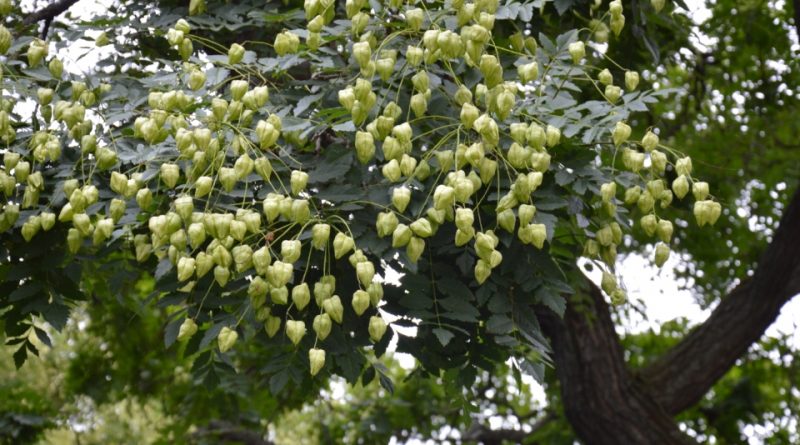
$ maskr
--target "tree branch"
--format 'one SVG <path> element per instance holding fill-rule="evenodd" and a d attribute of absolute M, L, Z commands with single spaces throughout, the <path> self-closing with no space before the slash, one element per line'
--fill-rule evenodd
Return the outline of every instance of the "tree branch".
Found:
<path fill-rule="evenodd" d="M 611 445 L 624 444 L 688 444 L 692 441 L 681 432 L 673 420 L 629 373 L 624 362 L 622 349 L 601 290 L 593 283 L 586 279 L 587 292 L 578 293 L 570 297 L 563 320 L 546 308 L 537 309 L 537 314 L 544 332 L 551 340 L 555 370 L 559 379 L 566 416 L 580 438 L 587 444 Z"/>
<path fill-rule="evenodd" d="M 79 0 L 58 0 L 46 7 L 27 16 L 23 21 L 23 25 L 30 25 L 43 20 L 49 22 L 57 16 L 64 12 Z"/>
<path fill-rule="evenodd" d="M 640 372 L 640 376 L 649 388 L 656 401 L 669 413 L 674 415 L 697 403 L 717 380 L 722 377 L 777 318 L 783 305 L 800 292 L 800 189 L 799 187 L 785 211 L 775 235 L 763 255 L 753 277 L 744 281 L 725 297 L 707 320 L 691 332 L 677 345 Z"/>
<path fill-rule="evenodd" d="M 552 412 L 547 412 L 547 414 L 533 424 L 529 433 L 521 429 L 500 429 L 494 430 L 482 424 L 474 423 L 463 436 L 464 441 L 471 442 L 481 443 L 485 445 L 499 445 L 505 442 L 520 443 L 524 443 L 528 445 L 534 445 L 538 442 L 526 442 L 526 440 L 539 430 L 557 418 L 556 414 Z"/>
<path fill-rule="evenodd" d="M 208 425 L 208 427 L 200 428 L 192 435 L 196 437 L 214 438 L 220 443 L 236 443 L 246 445 L 275 445 L 272 441 L 264 439 L 260 433 L 240 427 L 231 423 L 223 421 L 211 421 Z"/>

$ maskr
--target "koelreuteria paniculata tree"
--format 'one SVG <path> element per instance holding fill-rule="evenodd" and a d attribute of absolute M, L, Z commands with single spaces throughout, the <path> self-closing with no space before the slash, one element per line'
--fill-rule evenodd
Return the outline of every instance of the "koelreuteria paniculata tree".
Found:
<path fill-rule="evenodd" d="M 626 20 L 620 0 L 596 2 L 586 27 L 552 37 L 536 33 L 528 23 L 536 11 L 532 5 L 485 0 L 410 1 L 322 0 L 266 4 L 264 15 L 281 24 L 271 41 L 242 41 L 227 47 L 204 36 L 204 1 L 191 1 L 190 16 L 149 31 L 168 42 L 176 58 L 127 66 L 137 75 L 68 72 L 48 41 L 12 34 L 0 26 L 0 51 L 5 54 L 0 132 L 4 150 L 1 174 L 4 281 L 15 289 L 3 303 L 11 334 L 23 344 L 33 315 L 48 318 L 48 306 L 70 301 L 60 283 L 45 271 L 30 271 L 32 254 L 55 257 L 47 267 L 64 274 L 81 295 L 100 285 L 91 276 L 102 268 L 74 265 L 81 259 L 154 274 L 158 284 L 153 296 L 175 310 L 165 331 L 167 348 L 176 342 L 208 366 L 227 360 L 226 352 L 243 340 L 265 347 L 263 371 L 276 389 L 324 371 L 353 379 L 380 372 L 369 351 L 380 354 L 388 347 L 390 324 L 417 328 L 416 337 L 401 336 L 398 348 L 414 353 L 428 369 L 462 368 L 512 356 L 525 371 L 533 370 L 548 351 L 531 311 L 539 303 L 563 312 L 563 294 L 579 284 L 577 258 L 587 257 L 603 270 L 602 288 L 616 305 L 626 300 L 624 286 L 617 282 L 614 266 L 626 232 L 637 226 L 655 241 L 655 264 L 662 266 L 669 256 L 674 223 L 659 216 L 675 199 L 693 199 L 697 225 L 713 225 L 722 210 L 693 172 L 691 159 L 660 143 L 657 128 L 636 136 L 627 122 L 666 92 L 639 90 L 640 76 L 604 57 L 604 45 L 613 45 Z M 99 47 L 121 44 L 125 33 L 108 31 L 94 38 Z M 384 281 L 389 268 L 405 274 L 397 285 Z"/>

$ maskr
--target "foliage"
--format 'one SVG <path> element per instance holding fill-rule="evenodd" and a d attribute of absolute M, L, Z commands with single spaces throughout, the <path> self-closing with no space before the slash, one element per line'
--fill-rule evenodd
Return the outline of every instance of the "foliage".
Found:
<path fill-rule="evenodd" d="M 361 376 L 366 382 L 383 372 L 362 352 L 372 342 L 378 356 L 384 351 L 390 337 L 378 308 L 396 317 L 392 325 L 419 329 L 417 336 L 400 338 L 399 350 L 413 353 L 427 370 L 464 368 L 458 377 L 466 387 L 476 374 L 509 355 L 547 357 L 547 350 L 531 308 L 543 303 L 559 313 L 565 306 L 559 293 L 568 292 L 577 274 L 575 258 L 583 253 L 601 258 L 612 272 L 628 209 L 617 211 L 616 182 L 625 187 L 626 204 L 642 212 L 641 225 L 652 237 L 658 232 L 657 264 L 665 261 L 673 225 L 667 220 L 658 220 L 656 208 L 668 206 L 674 197 L 661 176 L 676 154 L 650 132 L 641 141 L 630 141 L 631 128 L 623 121 L 663 93 L 637 90 L 638 73 L 625 72 L 625 95 L 609 72 L 584 64 L 585 44 L 579 37 L 603 43 L 609 37 L 599 24 L 619 33 L 624 17 L 617 2 L 608 12 L 593 8 L 595 32 L 568 31 L 554 38 L 523 35 L 529 9 L 494 2 L 413 7 L 389 2 L 367 12 L 358 0 L 339 10 L 333 3 L 305 2 L 305 15 L 296 5 L 266 7 L 277 15 L 260 15 L 261 21 L 281 19 L 286 31 L 278 32 L 270 45 L 231 45 L 229 49 L 203 36 L 204 7 L 191 12 L 197 19 L 155 18 L 152 23 L 175 26 L 161 33 L 183 62 L 152 56 L 155 72 L 129 70 L 116 59 L 113 76 L 62 74 L 59 59 L 39 40 L 20 39 L 11 47 L 11 55 L 26 49 L 27 60 L 11 56 L 6 78 L 15 101 L 8 100 L 4 183 L 10 201 L 5 208 L 7 254 L 13 260 L 3 268 L 7 288 L 6 334 L 27 346 L 18 350 L 18 362 L 32 349 L 25 341 L 29 314 L 40 314 L 57 327 L 66 313 L 64 304 L 93 294 L 124 294 L 138 268 L 155 274 L 155 288 L 149 297 L 162 306 L 178 306 L 165 330 L 165 346 L 189 340 L 184 353 L 196 355 L 195 377 L 236 366 L 224 353 L 241 337 L 262 347 L 260 372 L 276 394 L 290 381 L 311 387 L 302 370 L 326 369 L 353 382 Z M 707 183 L 695 183 L 695 214 L 702 225 L 719 217 L 719 204 L 706 200 Z M 688 192 L 691 162 L 688 157 L 675 161 L 684 184 L 672 186 L 680 199 Z M 406 271 L 400 286 L 382 286 L 375 273 Z M 625 301 L 612 273 L 605 273 L 604 288 L 614 301 Z M 47 255 L 49 268 L 31 270 L 29 266 Z M 98 46 L 112 44 L 107 32 L 94 39 Z M 85 259 L 81 268 L 70 258 Z"/>
<path fill-rule="evenodd" d="M 754 19 L 760 31 L 789 12 L 761 13 L 758 5 L 729 13 L 729 5 L 719 1 L 701 32 L 725 39 L 731 22 L 739 23 L 732 50 L 722 45 L 686 57 L 688 19 L 670 5 L 661 13 L 640 2 L 625 3 L 626 26 L 613 35 L 619 15 L 594 2 L 478 2 L 473 15 L 458 1 L 405 4 L 398 2 L 191 2 L 195 13 L 168 1 L 112 7 L 87 21 L 53 22 L 45 58 L 35 64 L 37 41 L 17 10 L 4 19 L 14 38 L 3 65 L 5 150 L 22 157 L 6 156 L 2 179 L 7 199 L 3 213 L 0 317 L 17 366 L 51 340 L 39 321 L 63 329 L 73 308 L 85 308 L 91 323 L 65 369 L 65 393 L 87 395 L 101 407 L 136 402 L 145 411 L 154 398 L 161 398 L 155 412 L 181 413 L 164 421 L 165 438 L 223 418 L 245 429 L 263 430 L 265 418 L 318 434 L 322 441 L 356 430 L 363 441 L 436 436 L 449 426 L 466 432 L 479 411 L 501 409 L 474 386 L 513 392 L 523 372 L 547 383 L 550 411 L 559 412 L 556 379 L 543 375 L 549 352 L 532 310 L 540 304 L 562 314 L 567 293 L 583 279 L 575 260 L 589 255 L 604 272 L 604 288 L 614 302 L 624 301 L 624 283 L 617 284 L 614 267 L 617 251 L 643 252 L 659 241 L 658 263 L 673 249 L 692 256 L 685 275 L 707 292 L 708 302 L 753 266 L 763 243 L 753 243 L 749 221 L 734 214 L 746 179 L 757 178 L 746 198 L 768 227 L 774 227 L 773 192 L 785 202 L 785 182 L 796 177 L 796 150 L 780 150 L 763 140 L 763 130 L 789 148 L 797 131 L 790 104 L 797 102 L 779 85 L 792 84 L 796 69 L 778 73 L 770 62 L 791 60 L 789 40 L 773 43 L 773 57 L 763 57 L 764 39 L 749 40 Z M 733 441 L 739 433 L 736 418 L 772 410 L 775 398 L 710 422 L 707 414 L 765 369 L 747 365 L 719 385 L 720 398 L 682 418 L 694 428 Z M 694 197 L 672 199 L 675 181 L 683 173 L 695 185 L 684 151 L 713 186 L 713 201 L 707 201 L 701 182 Z M 410 379 L 382 356 L 396 334 L 398 351 L 411 353 L 421 365 Z M 344 407 L 324 391 L 324 402 L 302 406 L 337 376 L 354 385 Z M 660 336 L 630 338 L 631 360 L 641 362 L 666 345 Z M 53 420 L 54 407 L 44 397 L 33 411 L 38 417 L 14 434 L 36 435 Z M 534 438 L 552 443 L 572 443 L 565 419 L 547 422 Z M 718 217 L 735 259 L 705 229 L 689 228 L 692 211 L 699 221 Z M 88 73 L 68 61 L 79 51 L 98 62 Z M 314 319 L 341 315 L 327 336 L 315 331 Z M 536 417 L 524 393 L 509 414 Z M 314 291 L 324 276 L 335 276 L 335 289 Z M 730 121 L 745 125 L 742 137 L 730 138 Z M 325 350 L 324 365 L 310 361 L 309 350 Z M 278 276 L 281 264 L 290 264 L 290 281 Z M 421 62 L 415 63 L 408 47 L 422 48 Z M 18 173 L 19 161 L 33 166 L 27 176 Z M 668 70 L 654 69 L 653 60 L 666 60 Z M 326 420 L 308 423 L 309 412 Z M 426 415 L 447 412 L 427 424 Z M 291 442 L 292 430 L 277 431 Z"/>

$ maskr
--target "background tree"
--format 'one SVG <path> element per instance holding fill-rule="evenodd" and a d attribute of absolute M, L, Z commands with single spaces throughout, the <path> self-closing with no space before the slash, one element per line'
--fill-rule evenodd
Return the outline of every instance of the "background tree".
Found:
<path fill-rule="evenodd" d="M 224 252 L 214 259 L 221 270 L 187 287 L 176 278 L 183 243 L 177 225 L 166 240 L 152 216 L 178 214 L 181 195 L 195 193 L 194 207 L 221 214 L 260 203 L 272 189 L 289 197 L 290 169 L 308 171 L 308 189 L 288 202 L 308 201 L 314 217 L 353 237 L 364 255 L 350 260 L 405 271 L 400 287 L 383 286 L 382 313 L 401 316 L 392 324 L 417 328 L 416 337 L 400 336 L 397 349 L 413 354 L 430 380 L 413 380 L 415 385 L 445 385 L 447 395 L 461 393 L 465 407 L 487 392 L 456 389 L 498 387 L 506 381 L 489 375 L 524 372 L 543 378 L 544 365 L 552 358 L 558 381 L 550 380 L 552 408 L 538 418 L 551 427 L 562 406 L 577 436 L 590 443 L 667 443 L 688 441 L 672 418 L 696 403 L 764 331 L 784 303 L 796 293 L 797 204 L 771 205 L 770 199 L 786 202 L 798 176 L 790 139 L 797 124 L 781 117 L 795 106 L 791 61 L 788 12 L 766 14 L 767 3 L 735 11 L 721 4 L 700 31 L 728 43 L 702 53 L 688 46 L 687 21 L 681 14 L 656 14 L 650 4 L 630 3 L 623 7 L 628 22 L 605 55 L 623 66 L 643 71 L 643 82 L 692 87 L 672 101 L 663 94 L 629 92 L 614 106 L 615 89 L 604 88 L 606 63 L 576 64 L 577 38 L 601 41 L 622 15 L 605 6 L 558 3 L 539 11 L 531 4 L 478 2 L 478 14 L 437 16 L 438 3 L 425 6 L 420 27 L 462 28 L 453 56 L 422 55 L 428 79 L 411 78 L 406 42 L 434 53 L 450 44 L 420 40 L 411 6 L 394 5 L 363 15 L 310 2 L 305 15 L 299 5 L 191 3 L 192 18 L 175 25 L 186 9 L 162 1 L 155 8 L 113 7 L 86 23 L 64 25 L 52 20 L 74 2 L 59 2 L 32 15 L 11 15 L 6 24 L 17 34 L 9 54 L 28 54 L 28 62 L 11 56 L 6 65 L 10 127 L 5 143 L 42 173 L 42 186 L 19 175 L 12 155 L 6 163 L 6 221 L 15 228 L 4 232 L 5 330 L 18 364 L 47 336 L 31 315 L 63 328 L 71 305 L 86 299 L 96 335 L 118 348 L 116 358 L 153 354 L 153 359 L 116 368 L 111 385 L 93 394 L 95 398 L 151 397 L 167 388 L 208 434 L 246 434 L 282 407 L 299 406 L 307 395 L 316 394 L 330 372 L 367 383 L 376 377 L 389 390 L 391 371 L 363 352 L 370 336 L 367 320 L 346 309 L 324 345 L 326 360 L 323 374 L 309 379 L 308 348 L 322 349 L 307 335 L 298 349 L 282 334 L 270 338 L 260 326 L 282 330 L 293 317 L 312 327 L 314 314 L 280 304 L 288 295 L 274 279 L 266 307 L 245 268 L 227 278 Z M 600 187 L 614 179 L 621 191 L 660 177 L 657 167 L 633 175 L 641 148 L 614 150 L 610 135 L 617 120 L 626 118 L 639 138 L 651 125 L 662 129 L 661 140 L 688 153 L 724 205 L 720 224 L 738 263 L 705 230 L 686 229 L 694 199 L 676 200 L 657 217 L 677 222 L 672 249 L 691 256 L 690 274 L 709 305 L 721 298 L 711 318 L 670 349 L 657 342 L 625 364 L 604 295 L 582 277 L 575 260 L 596 247 L 585 240 L 601 240 L 606 266 L 613 272 L 614 254 L 600 233 L 614 221 L 630 231 L 628 251 L 645 251 L 652 241 L 637 204 L 628 214 L 620 199 L 603 197 Z M 481 193 L 466 200 L 484 237 L 500 217 L 505 190 L 522 197 L 525 180 L 510 174 L 521 168 L 544 174 L 533 196 L 536 226 L 513 236 L 496 229 L 501 247 L 453 248 L 454 224 L 444 223 L 430 239 L 422 222 L 415 226 L 412 248 L 399 252 L 375 234 L 376 215 L 387 208 L 408 223 L 425 212 L 448 158 L 429 154 L 454 150 L 456 164 L 467 158 L 478 177 L 498 163 L 497 190 L 472 181 Z M 405 159 L 410 204 L 393 190 L 392 153 L 378 125 L 395 112 L 367 115 L 338 94 L 357 78 L 372 78 L 377 101 L 397 100 L 415 136 Z M 44 46 L 24 35 L 23 27 L 44 20 L 38 31 L 63 48 L 89 33 L 98 45 L 114 44 L 90 78 L 68 73 L 77 83 L 62 82 L 57 67 L 31 69 Z M 345 307 L 359 285 L 351 264 L 317 259 L 307 243 L 313 233 L 304 226 L 296 233 L 303 249 L 295 265 L 310 284 L 331 270 Z M 512 430 L 501 436 L 455 412 L 431 424 L 387 426 L 376 437 L 438 434 L 449 423 L 481 441 L 522 439 Z M 62 211 L 73 177 L 98 188 L 98 205 L 88 206 L 89 223 L 63 221 L 43 232 L 48 207 Z M 290 207 L 276 225 L 262 225 L 245 237 L 255 248 L 275 244 L 271 257 L 294 257 L 277 244 L 303 220 Z M 540 126 L 549 150 L 524 154 L 530 159 L 514 166 L 513 121 Z M 165 345 L 192 368 L 191 384 L 183 390 L 168 384 L 174 368 L 156 351 L 161 317 L 166 317 Z M 682 420 L 733 441 L 742 433 L 714 409 L 698 409 Z M 456 85 L 466 84 L 475 104 L 487 113 L 476 134 L 461 117 Z M 513 92 L 513 114 L 493 99 L 527 76 L 538 77 L 530 93 Z M 183 125 L 211 128 L 225 156 L 208 155 L 203 133 L 193 133 L 185 146 Z M 507 77 L 492 81 L 494 67 L 466 63 L 470 50 L 495 54 Z M 769 238 L 746 249 L 752 222 L 732 210 L 749 207 Z M 235 172 L 277 142 L 266 154 L 274 174 Z M 213 186 L 212 199 L 195 194 L 207 170 L 223 185 L 234 172 L 233 185 Z M 188 315 L 203 329 L 187 343 L 174 343 Z M 118 326 L 130 311 L 142 320 L 136 340 Z M 22 107 L 41 85 L 70 100 L 48 108 L 46 90 Z M 424 218 L 433 231 L 452 206 L 436 206 Z M 222 355 L 213 344 L 225 327 L 220 346 L 226 350 L 234 331 L 248 340 Z M 81 367 L 106 360 L 90 346 L 73 365 Z M 210 257 L 227 238 L 205 225 L 216 241 L 198 243 Z M 71 372 L 76 393 L 90 393 L 86 371 Z M 234 39 L 247 47 L 241 64 L 225 56 Z M 491 265 L 500 250 L 504 259 L 481 286 L 487 267 L 474 269 L 477 259 Z M 358 128 L 380 143 L 374 155 L 354 135 Z M 740 21 L 749 32 L 729 37 L 722 26 Z M 176 107 L 150 92 L 172 93 L 183 83 Z M 368 44 L 354 47 L 350 34 L 363 20 L 367 27 L 354 34 Z M 610 75 L 620 84 L 626 73 L 609 62 Z M 663 179 L 673 184 L 679 169 L 670 163 Z M 774 367 L 740 366 L 751 377 Z M 175 159 L 183 168 L 173 189 L 171 167 Z M 516 68 L 537 61 L 540 77 Z M 337 408 L 326 423 L 352 425 L 347 413 L 337 423 Z M 763 42 L 774 42 L 775 57 L 762 56 Z M 496 149 L 490 118 L 498 123 L 501 149 Z M 376 166 L 367 170 L 353 159 L 374 157 Z M 541 243 L 541 226 L 547 239 L 545 251 L 518 242 Z M 520 30 L 540 31 L 537 48 Z M 293 35 L 278 34 L 285 28 L 306 39 L 296 50 Z M 492 42 L 480 44 L 480 27 L 491 30 Z M 254 96 L 269 84 L 269 106 Z M 663 57 L 669 69 L 653 70 L 653 57 Z M 191 426 L 176 419 L 174 429 L 180 437 Z M 730 122 L 738 122 L 743 137 L 731 137 Z M 387 348 L 387 335 L 372 348 L 379 355 Z M 316 11 L 320 14 L 319 49 L 315 50 Z M 776 412 L 772 404 L 741 412 Z M 636 352 L 647 339 L 626 339 Z M 522 139 L 538 150 L 536 132 Z M 210 420 L 230 416 L 235 428 Z M 368 48 L 372 58 L 362 60 L 356 48 Z M 147 185 L 154 202 L 137 196 Z M 725 156 L 706 148 L 724 143 Z M 538 430 L 552 441 L 555 427 Z M 371 70 L 391 68 L 383 80 Z M 415 169 L 428 161 L 433 175 Z M 113 301 L 126 309 L 113 318 Z M 24 209 L 12 222 L 17 199 Z M 529 417 L 518 401 L 511 410 Z M 640 112 L 660 98 L 652 114 Z M 413 262 L 423 238 L 425 254 Z M 432 412 L 448 403 L 433 399 Z M 208 160 L 194 158 L 199 146 Z M 185 252 L 197 255 L 195 240 Z M 734 288 L 727 296 L 711 290 Z M 150 322 L 143 314 L 158 307 Z M 217 115 L 223 96 L 228 108 Z M 511 371 L 501 365 L 512 356 Z"/>

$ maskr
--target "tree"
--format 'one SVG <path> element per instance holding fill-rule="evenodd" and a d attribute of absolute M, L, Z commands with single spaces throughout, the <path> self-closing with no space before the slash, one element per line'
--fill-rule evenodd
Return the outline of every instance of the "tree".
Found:
<path fill-rule="evenodd" d="M 8 202 L 3 208 L 3 324 L 18 365 L 37 350 L 33 336 L 48 340 L 37 319 L 63 328 L 71 307 L 84 300 L 99 321 L 114 300 L 143 302 L 132 309 L 155 305 L 165 312 L 164 346 L 192 364 L 192 379 L 240 401 L 259 383 L 265 400 L 297 407 L 334 375 L 366 383 L 376 379 L 391 391 L 390 371 L 377 360 L 388 347 L 387 326 L 416 328 L 415 337 L 399 335 L 397 349 L 418 359 L 424 374 L 452 378 L 456 386 L 470 387 L 511 357 L 514 370 L 542 378 L 545 364 L 554 364 L 565 414 L 579 438 L 589 443 L 688 443 L 672 417 L 695 404 L 763 332 L 797 290 L 797 193 L 786 208 L 756 268 L 751 250 L 740 270 L 755 272 L 722 298 L 710 319 L 639 370 L 627 368 L 606 301 L 624 305 L 625 291 L 615 276 L 617 248 L 640 252 L 657 240 L 655 261 L 662 265 L 671 249 L 691 254 L 697 267 L 717 267 L 722 252 L 707 241 L 718 218 L 723 230 L 742 235 L 741 221 L 727 207 L 738 190 L 709 167 L 724 162 L 700 151 L 688 157 L 665 142 L 692 140 L 697 128 L 654 121 L 647 104 L 700 116 L 708 102 L 700 92 L 684 105 L 669 101 L 670 89 L 638 90 L 639 73 L 616 66 L 646 67 L 650 56 L 675 55 L 687 35 L 667 39 L 686 19 L 657 12 L 660 4 L 556 5 L 556 11 L 536 12 L 532 4 L 484 1 L 419 4 L 315 1 L 224 5 L 193 0 L 187 10 L 166 1 L 146 7 L 113 7 L 86 24 L 54 21 L 75 2 L 60 1 L 27 16 L 3 5 L 7 27 L 0 39 L 9 55 L 4 65 L 3 140 L 6 146 L 2 184 Z M 59 58 L 89 31 L 102 56 L 89 76 L 63 67 Z M 577 263 L 582 256 L 604 271 L 602 290 L 585 279 Z M 109 320 L 114 343 L 135 350 L 140 344 Z M 388 270 L 405 272 L 398 286 L 373 280 Z M 607 54 L 600 45 L 613 34 L 638 49 L 628 52 L 613 39 Z M 703 289 L 730 283 L 736 275 L 702 280 Z M 725 76 L 709 69 L 697 85 L 713 85 Z M 722 191 L 712 201 L 697 171 Z M 766 106 L 754 128 L 782 113 Z M 793 151 L 772 151 L 783 163 L 798 157 Z M 31 37 L 32 25 L 44 21 L 37 31 L 51 43 Z M 773 190 L 777 173 L 762 176 Z M 750 163 L 754 176 L 769 167 Z M 790 122 L 775 138 L 792 134 Z M 664 78 L 680 84 L 682 72 Z M 691 212 L 701 228 L 687 223 Z"/>

